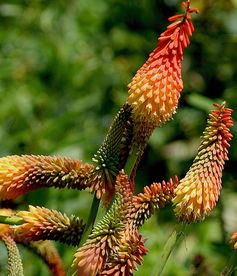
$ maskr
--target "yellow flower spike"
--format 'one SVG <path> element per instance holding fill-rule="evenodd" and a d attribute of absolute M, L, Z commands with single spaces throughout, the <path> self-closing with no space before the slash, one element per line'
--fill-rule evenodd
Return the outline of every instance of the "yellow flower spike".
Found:
<path fill-rule="evenodd" d="M 227 148 L 230 146 L 228 142 L 233 138 L 228 128 L 233 126 L 231 115 L 232 110 L 225 107 L 225 102 L 221 105 L 213 105 L 218 109 L 211 111 L 207 126 L 203 134 L 202 141 L 196 157 L 193 162 L 193 164 L 184 178 L 180 180 L 180 183 L 174 191 L 176 195 L 173 200 L 175 207 L 175 212 L 179 219 L 183 221 L 191 222 L 204 219 L 207 214 L 208 216 L 218 200 L 220 194 L 222 171 L 224 166 L 225 160 L 228 160 L 227 153 L 228 153 Z"/>

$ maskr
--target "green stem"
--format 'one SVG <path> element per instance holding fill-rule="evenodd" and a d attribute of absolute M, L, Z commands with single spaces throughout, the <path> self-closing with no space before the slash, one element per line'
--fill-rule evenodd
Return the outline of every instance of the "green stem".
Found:
<path fill-rule="evenodd" d="M 26 222 L 22 219 L 18 217 L 2 216 L 1 214 L 0 219 L 0 223 L 12 225 L 19 225 L 24 223 Z"/>
<path fill-rule="evenodd" d="M 138 157 L 139 149 L 135 146 L 133 149 L 132 153 L 129 156 L 127 160 L 124 168 L 124 172 L 129 176 L 130 176 L 136 163 Z"/>
<path fill-rule="evenodd" d="M 90 211 L 87 223 L 83 234 L 81 239 L 80 244 L 81 245 L 85 242 L 88 236 L 91 232 L 97 215 L 100 202 L 100 199 L 97 199 L 96 194 L 95 192 L 94 196 Z"/>
<path fill-rule="evenodd" d="M 186 224 L 180 224 L 178 225 L 177 225 L 166 242 L 164 248 L 163 248 L 160 262 L 154 267 L 153 271 L 152 276 L 159 276 L 161 275 L 166 264 L 170 256 L 177 244 L 181 236 L 184 236 L 184 232 L 185 230 Z"/>
<path fill-rule="evenodd" d="M 224 269 L 221 274 L 221 276 L 229 276 L 234 275 L 234 271 L 236 271 L 237 269 L 237 251 L 236 248 L 231 256 L 228 264 Z"/>

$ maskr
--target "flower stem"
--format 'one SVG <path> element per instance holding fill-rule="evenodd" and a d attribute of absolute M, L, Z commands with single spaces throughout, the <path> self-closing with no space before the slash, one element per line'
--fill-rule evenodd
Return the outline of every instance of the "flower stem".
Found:
<path fill-rule="evenodd" d="M 96 194 L 95 192 L 94 196 L 90 211 L 87 223 L 83 234 L 81 239 L 80 244 L 81 245 L 85 242 L 88 236 L 91 232 L 92 229 L 97 215 L 100 202 L 100 199 L 97 199 Z"/>
<path fill-rule="evenodd" d="M 24 223 L 25 221 L 22 219 L 18 217 L 4 216 L 1 215 L 0 218 L 0 223 L 12 225 L 19 225 Z"/>
<path fill-rule="evenodd" d="M 162 273 L 165 266 L 166 265 L 169 258 L 169 257 L 173 251 L 177 244 L 177 243 L 182 236 L 184 236 L 184 232 L 185 230 L 186 224 L 177 224 L 175 228 L 166 242 L 162 252 L 161 259 L 158 263 L 153 270 L 152 276 L 160 276 Z"/>
<path fill-rule="evenodd" d="M 129 177 L 130 176 L 133 170 L 136 163 L 138 157 L 139 149 L 135 146 L 133 149 L 133 150 L 129 156 L 126 162 L 124 169 L 125 175 L 126 173 Z"/>
<path fill-rule="evenodd" d="M 236 271 L 237 269 L 237 251 L 236 248 L 231 256 L 228 264 L 224 269 L 221 274 L 221 276 L 229 276 L 234 275 L 234 271 Z"/>

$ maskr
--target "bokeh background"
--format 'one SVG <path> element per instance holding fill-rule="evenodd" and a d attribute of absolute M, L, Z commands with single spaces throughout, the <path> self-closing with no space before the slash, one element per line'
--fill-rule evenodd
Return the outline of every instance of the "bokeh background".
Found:
<path fill-rule="evenodd" d="M 0 156 L 15 154 L 27 154 L 60 155 L 90 161 L 91 156 L 99 147 L 114 116 L 127 97 L 127 85 L 136 71 L 145 61 L 149 53 L 157 46 L 157 38 L 167 25 L 167 18 L 181 11 L 181 1 L 173 0 L 67 0 L 22 0 L 8 1 L 0 0 Z M 188 169 L 197 151 L 201 134 L 205 126 L 208 112 L 212 107 L 212 103 L 220 103 L 225 99 L 231 109 L 237 110 L 237 0 L 192 0 L 192 7 L 200 10 L 199 15 L 193 15 L 193 20 L 196 30 L 191 40 L 191 45 L 185 52 L 183 67 L 184 88 L 178 110 L 173 120 L 155 131 L 150 140 L 137 174 L 137 192 L 141 191 L 143 186 L 168 178 L 176 174 L 182 177 Z M 230 160 L 226 165 L 223 177 L 223 188 L 221 198 L 211 216 L 202 223 L 190 224 L 187 236 L 171 257 L 165 270 L 164 276 L 219 275 L 233 252 L 227 242 L 231 233 L 237 229 L 237 123 L 232 130 L 234 136 L 229 154 Z M 86 218 L 92 197 L 88 193 L 68 190 L 43 189 L 27 195 L 16 200 L 16 209 L 26 209 L 29 204 L 54 208 L 64 212 Z M 176 222 L 171 205 L 155 214 L 142 229 L 143 236 L 149 239 L 146 244 L 150 251 L 144 259 L 144 264 L 135 275 L 150 275 L 164 244 Z M 21 247 L 25 271 L 25 275 L 50 275 L 44 264 L 30 252 Z M 75 248 L 56 244 L 66 265 L 70 266 Z M 6 275 L 6 252 L 4 246 L 0 243 L 0 275 Z M 237 121 L 237 115 L 235 110 L 233 117 Z M 0 206 L 6 206 L 6 202 L 2 202 Z"/>

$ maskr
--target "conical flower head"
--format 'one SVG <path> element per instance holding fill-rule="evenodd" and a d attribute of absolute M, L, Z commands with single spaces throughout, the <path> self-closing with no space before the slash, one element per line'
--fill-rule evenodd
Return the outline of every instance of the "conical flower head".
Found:
<path fill-rule="evenodd" d="M 137 72 L 129 86 L 129 95 L 128 102 L 132 107 L 133 116 L 135 120 L 151 122 L 154 126 L 158 126 L 171 118 L 172 114 L 175 113 L 180 95 L 183 86 L 181 74 L 181 62 L 183 58 L 184 49 L 189 45 L 189 38 L 192 34 L 194 30 L 190 15 L 193 12 L 197 12 L 197 10 L 190 10 L 190 4 L 189 1 L 183 3 L 183 5 L 186 10 L 185 14 L 177 15 L 169 18 L 169 21 L 173 21 L 181 17 L 181 20 L 173 23 L 168 26 L 166 31 L 160 34 L 158 47 L 151 53 L 149 58 L 146 62 Z"/>
<path fill-rule="evenodd" d="M 176 195 L 172 202 L 176 205 L 175 210 L 176 215 L 182 220 L 190 222 L 204 219 L 207 214 L 208 216 L 218 200 L 220 194 L 222 171 L 224 166 L 225 160 L 228 160 L 227 153 L 228 153 L 227 148 L 230 146 L 228 142 L 233 138 L 228 128 L 233 126 L 231 115 L 232 110 L 225 107 L 225 102 L 221 105 L 214 104 L 217 109 L 210 112 L 210 118 L 207 123 L 198 152 L 193 164 L 184 178 L 180 180 L 180 183 L 175 190 Z"/>
<path fill-rule="evenodd" d="M 57 211 L 48 209 L 43 207 L 37 207 L 29 206 L 29 211 L 21 211 L 16 214 L 26 222 L 24 224 L 17 226 L 13 226 L 15 239 L 18 241 L 24 241 L 53 240 L 58 241 L 72 245 L 78 245 L 85 226 L 79 218 L 72 216 L 70 218 L 63 214 Z"/>
<path fill-rule="evenodd" d="M 237 249 L 237 231 L 235 231 L 232 235 L 230 239 L 230 243 L 233 243 L 234 244 L 234 248 Z"/>
<path fill-rule="evenodd" d="M 0 158 L 0 198 L 5 200 L 14 198 L 39 188 L 46 187 L 52 187 L 63 188 L 65 187 L 77 189 L 85 189 L 89 184 L 90 171 L 95 167 L 89 164 L 83 165 L 81 160 L 73 160 L 69 158 L 43 156 L 25 155 L 20 156 L 14 155 Z"/>

